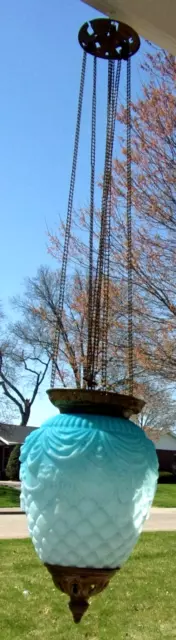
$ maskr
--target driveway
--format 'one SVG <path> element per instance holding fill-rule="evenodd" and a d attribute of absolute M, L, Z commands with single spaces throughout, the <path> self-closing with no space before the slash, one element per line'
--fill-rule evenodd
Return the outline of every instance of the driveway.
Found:
<path fill-rule="evenodd" d="M 0 539 L 24 538 L 27 538 L 29 534 L 28 535 L 26 516 L 22 514 L 16 513 L 5 513 L 5 512 L 0 514 Z"/>
<path fill-rule="evenodd" d="M 13 488 L 20 490 L 21 484 L 21 482 L 19 481 L 2 481 L 1 479 L 0 484 L 0 486 L 12 487 Z"/>
<path fill-rule="evenodd" d="M 150 517 L 148 521 L 147 520 L 144 527 L 144 531 L 176 531 L 176 508 L 152 508 L 151 511 Z"/>
<path fill-rule="evenodd" d="M 27 524 L 25 515 L 14 511 L 10 513 L 10 510 L 4 510 L 4 513 L 0 513 L 0 539 L 23 538 L 27 538 L 28 536 Z M 176 531 L 176 509 L 152 508 L 151 513 L 149 520 L 145 523 L 144 530 L 149 532 L 154 531 Z"/>

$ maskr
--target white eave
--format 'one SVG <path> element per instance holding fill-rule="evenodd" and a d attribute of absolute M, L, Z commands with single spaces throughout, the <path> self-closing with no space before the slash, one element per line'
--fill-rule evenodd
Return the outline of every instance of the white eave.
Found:
<path fill-rule="evenodd" d="M 10 441 L 5 439 L 2 437 L 0 437 L 0 443 L 4 444 L 8 446 L 16 445 L 16 442 L 10 442 Z"/>
<path fill-rule="evenodd" d="M 149 40 L 166 49 L 176 56 L 176 0 L 148 0 L 81 0 L 86 4 L 109 16 L 114 19 L 125 22 L 135 29 L 140 35 Z M 90 12 L 90 20 L 91 18 L 91 10 Z"/>

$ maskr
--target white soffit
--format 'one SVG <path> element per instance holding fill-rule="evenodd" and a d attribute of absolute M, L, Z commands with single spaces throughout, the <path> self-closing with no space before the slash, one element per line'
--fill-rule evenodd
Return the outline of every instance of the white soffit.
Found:
<path fill-rule="evenodd" d="M 152 41 L 161 47 L 166 49 L 176 56 L 176 0 L 93 0 L 81 0 L 86 4 L 102 13 L 107 15 L 112 18 L 126 23 L 132 27 L 142 36 L 146 39 Z M 91 19 L 91 10 L 90 12 L 90 21 Z"/>

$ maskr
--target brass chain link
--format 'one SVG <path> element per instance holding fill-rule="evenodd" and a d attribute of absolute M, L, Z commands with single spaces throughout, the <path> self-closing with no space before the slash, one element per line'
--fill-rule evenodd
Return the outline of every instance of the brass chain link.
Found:
<path fill-rule="evenodd" d="M 94 56 L 93 67 L 92 118 L 91 123 L 91 169 L 90 192 L 90 220 L 89 253 L 88 307 L 87 319 L 88 323 L 87 356 L 85 379 L 88 388 L 95 388 L 97 382 L 96 377 L 98 372 L 101 379 L 100 384 L 104 390 L 107 386 L 108 346 L 109 304 L 110 268 L 111 222 L 112 196 L 112 164 L 117 104 L 121 67 L 121 59 L 116 64 L 114 60 L 108 60 L 108 86 L 107 107 L 106 140 L 102 198 L 99 245 L 96 272 L 94 277 L 94 227 L 95 193 L 96 109 L 97 71 L 97 60 Z M 51 378 L 51 387 L 54 387 L 62 321 L 70 236 L 74 193 L 79 144 L 81 119 L 85 81 L 86 63 L 87 55 L 84 51 L 82 66 L 79 95 L 73 158 L 68 203 L 65 236 L 60 281 L 60 286 L 58 308 L 58 316 L 55 329 Z M 131 149 L 131 59 L 126 57 L 127 63 L 127 257 L 128 279 L 128 356 L 129 378 L 129 393 L 133 395 L 133 299 L 132 260 L 132 188 L 131 165 L 132 160 Z M 102 352 L 100 368 L 100 342 Z"/>
<path fill-rule="evenodd" d="M 93 82 L 92 105 L 91 139 L 91 170 L 90 193 L 90 222 L 89 245 L 89 275 L 88 298 L 88 328 L 87 361 L 87 365 L 85 374 L 84 378 L 87 383 L 88 388 L 92 388 L 92 373 L 91 369 L 92 361 L 92 351 L 93 347 L 92 342 L 92 330 L 93 308 L 93 256 L 94 224 L 95 195 L 95 173 L 96 151 L 96 99 L 97 77 L 97 59 L 95 56 L 93 59 Z"/>
<path fill-rule="evenodd" d="M 133 395 L 133 348 L 133 283 L 132 272 L 133 268 L 132 259 L 132 182 L 131 167 L 132 163 L 131 144 L 131 61 L 130 56 L 127 61 L 127 259 L 128 281 L 128 357 L 129 379 L 129 391 L 130 395 Z"/>
<path fill-rule="evenodd" d="M 108 88 L 107 111 L 106 143 L 103 182 L 103 187 L 99 249 L 95 282 L 94 297 L 93 329 L 94 333 L 93 339 L 92 370 L 92 378 L 95 386 L 96 375 L 98 371 L 99 361 L 100 339 L 102 344 L 101 383 L 103 388 L 106 388 L 107 378 L 107 364 L 108 356 L 107 352 L 108 344 L 108 327 L 109 305 L 109 276 L 110 254 L 110 228 L 111 206 L 111 191 L 113 146 L 115 129 L 115 123 L 118 93 L 120 77 L 121 61 L 118 62 L 115 77 L 115 62 L 111 60 L 108 63 Z"/>

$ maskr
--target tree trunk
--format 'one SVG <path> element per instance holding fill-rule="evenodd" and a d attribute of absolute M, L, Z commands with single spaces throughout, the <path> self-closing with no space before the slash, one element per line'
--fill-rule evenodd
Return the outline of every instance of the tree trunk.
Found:
<path fill-rule="evenodd" d="M 30 402 L 27 398 L 25 402 L 25 407 L 23 412 L 22 413 L 21 426 L 27 426 L 28 420 L 29 422 L 31 407 Z"/>

